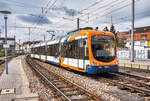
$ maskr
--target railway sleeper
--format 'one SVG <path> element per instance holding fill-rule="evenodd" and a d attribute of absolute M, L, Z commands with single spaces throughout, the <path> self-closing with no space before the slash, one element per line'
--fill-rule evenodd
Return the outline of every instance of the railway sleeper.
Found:
<path fill-rule="evenodd" d="M 76 93 L 80 94 L 79 93 L 76 89 L 75 91 L 65 92 L 66 96 L 68 94 L 78 94 Z"/>
<path fill-rule="evenodd" d="M 60 89 L 65 88 L 72 88 L 72 86 L 64 85 L 55 85 L 56 87 Z"/>
<path fill-rule="evenodd" d="M 60 88 L 61 91 L 68 92 L 77 90 L 77 88 L 71 88 L 65 87 L 67 88 Z"/>
<path fill-rule="evenodd" d="M 121 85 L 119 85 L 118 88 L 122 90 L 127 90 L 127 88 L 125 86 Z"/>
<path fill-rule="evenodd" d="M 148 89 L 150 89 L 150 85 L 146 83 L 140 81 L 136 81 L 128 78 L 125 78 L 120 81 L 125 81 L 126 83 L 124 84 L 131 84 L 135 85 L 139 87 L 144 87 Z"/>
<path fill-rule="evenodd" d="M 71 99 L 80 99 L 78 100 L 83 99 L 87 99 L 84 101 L 87 101 L 88 96 L 87 98 L 88 95 L 83 94 L 82 96 L 81 94 L 79 95 L 80 94 L 71 96 Z M 46 69 L 42 69 L 44 70 L 42 71 L 45 76 L 46 76 L 46 74 L 48 74 L 47 70 Z M 37 69 L 41 67 L 42 66 L 36 66 L 37 68 Z M 58 93 L 57 97 L 58 96 L 60 96 L 58 95 L 62 96 Z M 64 87 L 66 88 L 65 85 Z M 83 101 L 85 100 L 80 100 Z M 34 64 L 36 65 L 38 64 Z M 50 72 L 49 71 L 49 73 L 50 73 Z M 53 74 L 53 73 L 52 72 L 52 74 Z M 47 75 L 47 76 L 48 76 L 49 75 Z M 62 77 L 61 76 L 61 78 L 62 78 Z M 64 78 L 64 80 L 65 80 L 65 79 Z M 68 82 L 69 82 L 69 81 L 68 80 Z M 57 93 L 56 92 L 56 94 L 57 94 Z"/>
<path fill-rule="evenodd" d="M 90 99 L 80 98 L 82 99 L 74 99 L 71 101 L 94 101 L 96 100 Z"/>
<path fill-rule="evenodd" d="M 81 94 L 75 93 L 69 93 L 71 94 L 66 94 L 66 96 L 71 96 L 69 97 L 73 96 L 76 96 Z"/>
<path fill-rule="evenodd" d="M 70 97 L 72 100 L 73 101 L 79 101 L 77 100 L 82 101 L 84 101 L 79 99 L 86 99 L 86 101 L 87 101 L 88 97 L 89 96 L 83 95 L 74 95 Z"/>

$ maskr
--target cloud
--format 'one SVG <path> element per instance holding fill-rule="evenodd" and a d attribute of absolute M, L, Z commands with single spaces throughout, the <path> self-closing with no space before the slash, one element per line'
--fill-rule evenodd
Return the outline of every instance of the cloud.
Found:
<path fill-rule="evenodd" d="M 35 24 L 35 23 L 39 25 L 48 24 L 52 24 L 52 23 L 47 17 L 43 16 L 41 17 L 28 15 L 18 15 L 17 18 L 23 21 L 28 23 Z"/>
<path fill-rule="evenodd" d="M 0 2 L 0 9 L 3 9 L 8 7 L 8 4 L 6 3 Z"/>
<path fill-rule="evenodd" d="M 65 12 L 65 15 L 71 16 L 75 16 L 79 14 L 80 14 L 80 12 L 74 9 L 66 7 L 67 6 L 60 7 L 56 7 L 56 6 L 51 9 L 54 11 L 55 11 Z"/>

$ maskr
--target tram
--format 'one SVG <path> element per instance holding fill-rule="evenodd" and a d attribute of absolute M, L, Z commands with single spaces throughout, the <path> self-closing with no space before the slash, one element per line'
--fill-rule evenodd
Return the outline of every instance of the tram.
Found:
<path fill-rule="evenodd" d="M 31 49 L 31 57 L 48 63 L 58 65 L 62 67 L 71 69 L 77 71 L 81 72 L 85 72 L 89 74 L 94 74 L 112 72 L 118 72 L 117 56 L 116 45 L 116 38 L 114 34 L 110 32 L 105 31 L 93 30 L 94 29 L 87 27 L 89 28 L 80 28 L 80 29 L 69 32 L 66 36 L 62 37 L 57 40 L 47 41 L 49 42 L 44 42 L 34 45 Z"/>

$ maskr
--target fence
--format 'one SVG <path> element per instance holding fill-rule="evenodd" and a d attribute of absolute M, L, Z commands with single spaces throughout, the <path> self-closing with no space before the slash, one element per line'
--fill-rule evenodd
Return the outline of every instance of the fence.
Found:
<path fill-rule="evenodd" d="M 139 59 L 150 59 L 150 50 L 135 50 L 134 53 L 134 58 Z M 124 58 L 129 59 L 131 55 L 131 52 L 128 50 L 121 50 L 117 51 L 118 58 Z"/>

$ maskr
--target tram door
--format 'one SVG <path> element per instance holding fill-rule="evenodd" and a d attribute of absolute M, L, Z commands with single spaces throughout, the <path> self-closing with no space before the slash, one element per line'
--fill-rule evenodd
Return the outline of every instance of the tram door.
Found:
<path fill-rule="evenodd" d="M 86 39 L 82 39 L 78 41 L 79 50 L 78 51 L 79 56 L 78 63 L 78 68 L 81 69 L 85 69 L 86 68 L 85 65 L 85 55 L 86 43 Z"/>

